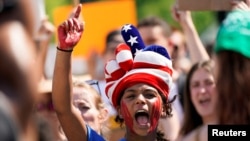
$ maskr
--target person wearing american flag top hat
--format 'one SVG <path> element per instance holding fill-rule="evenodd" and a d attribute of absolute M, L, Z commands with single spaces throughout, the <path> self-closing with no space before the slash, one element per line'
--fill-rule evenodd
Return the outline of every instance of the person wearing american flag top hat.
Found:
<path fill-rule="evenodd" d="M 167 22 L 163 19 L 157 16 L 153 15 L 149 16 L 147 16 L 140 20 L 137 25 L 137 28 L 146 46 L 154 44 L 161 45 L 161 46 L 166 48 L 171 58 L 173 65 L 173 76 L 172 74 L 173 83 L 171 87 L 169 95 L 170 99 L 176 98 L 175 99 L 172 104 L 172 115 L 174 115 L 170 118 L 160 120 L 160 125 L 165 134 L 170 140 L 174 140 L 177 138 L 183 118 L 183 108 L 181 99 L 183 96 L 183 90 L 185 82 L 186 74 L 186 70 L 185 72 L 182 66 L 186 66 L 184 68 L 189 68 L 189 58 L 184 54 L 188 53 L 184 51 L 184 46 L 182 46 L 173 40 L 173 37 L 176 38 L 174 34 L 175 33 L 171 28 L 168 22 Z M 178 40 L 180 39 L 179 35 L 178 37 L 177 36 Z M 187 60 L 183 62 L 183 60 Z"/>
<path fill-rule="evenodd" d="M 106 81 L 105 92 L 108 98 L 118 113 L 116 120 L 121 123 L 125 123 L 126 131 L 124 138 L 120 141 L 145 141 L 166 140 L 163 133 L 158 130 L 159 120 L 161 118 L 166 118 L 171 116 L 171 101 L 169 98 L 169 94 L 172 83 L 172 72 L 173 74 L 172 62 L 169 54 L 165 48 L 159 45 L 155 45 L 145 46 L 137 29 L 132 24 L 124 24 L 121 29 L 121 33 L 125 42 L 118 45 L 115 51 L 116 58 L 107 62 L 105 66 L 105 79 Z M 84 23 L 78 20 L 81 10 L 81 3 L 76 9 L 73 17 L 66 20 L 58 27 L 58 33 L 59 43 L 57 49 L 53 81 L 53 101 L 59 120 L 68 139 L 74 141 L 101 141 L 106 139 L 89 127 L 86 122 L 82 120 L 72 107 L 71 100 L 72 90 L 71 59 L 72 51 L 81 38 L 84 28 Z"/>
<path fill-rule="evenodd" d="M 117 109 L 118 115 L 115 121 L 126 124 L 127 131 L 122 141 L 127 140 L 166 140 L 163 133 L 158 130 L 159 119 L 164 117 L 165 118 L 171 116 L 171 102 L 168 98 L 170 89 L 172 84 L 172 75 L 173 71 L 172 66 L 172 62 L 166 49 L 162 46 L 156 45 L 145 46 L 143 41 L 137 29 L 132 24 L 126 24 L 122 27 L 121 32 L 125 42 L 124 44 L 120 44 L 116 49 L 116 59 L 108 61 L 105 68 L 106 76 L 106 93 L 113 105 Z"/>

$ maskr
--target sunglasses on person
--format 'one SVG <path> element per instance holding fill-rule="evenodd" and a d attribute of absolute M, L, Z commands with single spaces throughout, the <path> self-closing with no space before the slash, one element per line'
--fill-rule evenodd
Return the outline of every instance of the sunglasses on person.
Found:
<path fill-rule="evenodd" d="M 52 101 L 53 100 L 49 100 L 49 102 L 45 103 L 41 103 L 37 104 L 36 109 L 38 111 L 47 111 L 54 112 L 54 107 Z M 89 80 L 85 81 L 85 82 L 90 85 L 96 90 L 97 90 L 97 91 L 101 96 L 101 90 L 99 85 L 99 81 L 97 80 Z"/>
<path fill-rule="evenodd" d="M 97 80 L 89 80 L 85 81 L 85 82 L 90 85 L 96 90 L 97 90 L 97 91 L 101 96 L 101 90 L 99 85 L 99 81 Z"/>

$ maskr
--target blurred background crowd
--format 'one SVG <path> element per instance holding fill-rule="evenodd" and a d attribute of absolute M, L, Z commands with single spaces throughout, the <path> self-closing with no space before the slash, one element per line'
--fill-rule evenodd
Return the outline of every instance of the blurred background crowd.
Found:
<path fill-rule="evenodd" d="M 94 49 L 100 54 L 104 51 L 105 44 L 105 37 L 107 33 L 111 30 L 119 27 L 123 23 L 129 23 L 136 24 L 140 20 L 147 16 L 151 15 L 155 15 L 161 18 L 165 21 L 174 29 L 180 29 L 181 27 L 179 23 L 172 17 L 171 8 L 173 4 L 177 1 L 173 0 L 159 0 L 155 1 L 135 0 L 73 0 L 64 0 L 58 1 L 42 0 L 38 0 L 44 3 L 44 6 L 40 7 L 43 8 L 45 13 L 48 17 L 49 21 L 56 25 L 60 24 L 64 18 L 59 18 L 56 13 L 60 13 L 64 17 L 69 12 L 71 7 L 77 3 L 81 2 L 81 3 L 85 4 L 86 10 L 83 9 L 85 15 L 85 19 L 88 20 L 93 27 L 89 27 L 89 32 L 84 34 L 96 34 L 100 29 L 102 31 L 97 38 L 98 39 L 97 43 L 93 43 L 94 38 L 90 39 L 86 39 L 82 44 Z M 206 46 L 210 47 L 213 42 L 215 38 L 216 32 L 220 23 L 225 16 L 227 11 L 196 10 L 192 12 L 192 18 L 195 26 L 202 42 Z M 90 56 L 85 52 L 90 51 L 85 49 L 86 50 L 79 50 L 75 55 L 75 60 L 73 64 L 73 74 L 79 74 L 87 72 L 85 65 L 86 65 L 82 56 L 86 57 Z M 54 52 L 53 47 L 56 40 L 53 36 L 51 42 L 52 49 L 49 47 L 48 57 L 50 61 L 46 61 L 45 68 L 45 72 L 48 77 L 52 77 L 53 70 L 51 66 L 53 66 L 54 62 L 50 60 L 54 60 L 53 56 Z M 110 9 L 109 7 L 112 7 L 111 3 L 119 8 L 110 10 L 110 12 L 99 13 L 102 9 L 105 10 Z M 109 18 L 105 23 L 101 24 L 94 22 L 97 20 L 105 20 L 103 13 Z M 94 33 L 92 28 L 98 24 L 98 29 L 94 29 Z M 121 9 L 124 11 L 119 11 Z M 91 31 L 93 33 L 88 33 Z"/>
<path fill-rule="evenodd" d="M 66 101 L 65 105 L 71 105 L 82 120 L 105 139 L 112 141 L 120 140 L 125 134 L 125 127 L 116 122 L 119 118 L 116 111 L 106 96 L 105 91 L 105 79 L 104 66 L 107 61 L 114 58 L 114 53 L 117 45 L 124 42 L 121 33 L 121 26 L 125 24 L 132 24 L 136 26 L 141 35 L 145 45 L 157 44 L 166 47 L 173 63 L 173 85 L 170 90 L 169 100 L 172 105 L 172 116 L 166 119 L 160 119 L 158 128 L 163 132 L 163 136 L 171 141 L 180 140 L 192 140 L 196 139 L 207 140 L 207 124 L 250 124 L 250 110 L 247 81 L 250 77 L 248 69 L 250 69 L 250 49 L 248 44 L 250 35 L 243 33 L 238 29 L 250 30 L 250 22 L 245 13 L 228 14 L 233 10 L 238 9 L 249 11 L 250 4 L 249 0 L 243 1 L 228 1 L 232 7 L 227 10 L 196 10 L 192 11 L 179 9 L 177 0 L 158 0 L 154 1 L 144 0 L 62 0 L 58 1 L 46 0 L 0 0 L 0 93 L 0 141 L 66 141 L 74 138 L 70 128 L 62 127 L 57 116 L 71 108 L 60 106 L 60 102 Z M 75 7 L 82 2 L 82 11 L 79 17 L 85 24 L 83 36 L 72 53 L 72 76 L 73 94 L 60 97 L 59 90 L 53 90 L 53 78 L 55 70 L 59 73 L 61 68 L 55 67 L 58 48 L 58 26 L 75 12 Z M 232 100 L 238 100 L 240 105 L 234 106 Z M 231 90 L 224 90 L 229 87 L 235 95 L 229 94 Z M 230 116 L 232 112 L 236 112 L 235 116 Z M 235 25 L 232 29 L 227 25 Z M 246 107 L 246 111 L 242 110 L 242 106 Z M 227 37 L 232 34 L 237 36 Z M 227 69 L 224 73 L 223 67 Z M 242 93 L 247 94 L 241 97 Z"/>

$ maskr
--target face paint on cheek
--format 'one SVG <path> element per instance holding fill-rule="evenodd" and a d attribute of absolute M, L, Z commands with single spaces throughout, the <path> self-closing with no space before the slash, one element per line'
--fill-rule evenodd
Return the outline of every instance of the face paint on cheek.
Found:
<path fill-rule="evenodd" d="M 121 102 L 121 108 L 122 106 L 121 111 L 122 115 L 127 127 L 132 131 L 133 131 L 133 127 L 132 129 L 133 125 L 133 119 L 128 110 L 127 105 L 123 102 Z"/>
<path fill-rule="evenodd" d="M 151 132 L 157 128 L 158 123 L 161 113 L 161 106 L 160 97 L 158 98 L 157 99 L 152 106 L 152 110 L 151 117 L 150 122 L 151 120 L 151 126 L 149 132 Z"/>

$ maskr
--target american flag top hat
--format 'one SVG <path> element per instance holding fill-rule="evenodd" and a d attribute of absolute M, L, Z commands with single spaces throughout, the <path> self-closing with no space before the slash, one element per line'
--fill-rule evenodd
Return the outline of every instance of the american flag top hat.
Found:
<path fill-rule="evenodd" d="M 168 98 L 169 91 L 171 87 L 172 81 L 172 62 L 168 53 L 166 49 L 162 46 L 156 45 L 145 46 L 141 37 L 138 31 L 134 26 L 130 24 L 126 24 L 121 28 L 121 33 L 125 42 L 118 45 L 115 51 L 116 59 L 108 61 L 105 66 L 105 76 L 106 82 L 105 92 L 107 96 L 115 108 L 118 104 L 118 101 L 121 97 L 124 90 L 129 87 L 139 83 L 144 83 L 150 85 L 154 87 L 165 96 Z"/>

